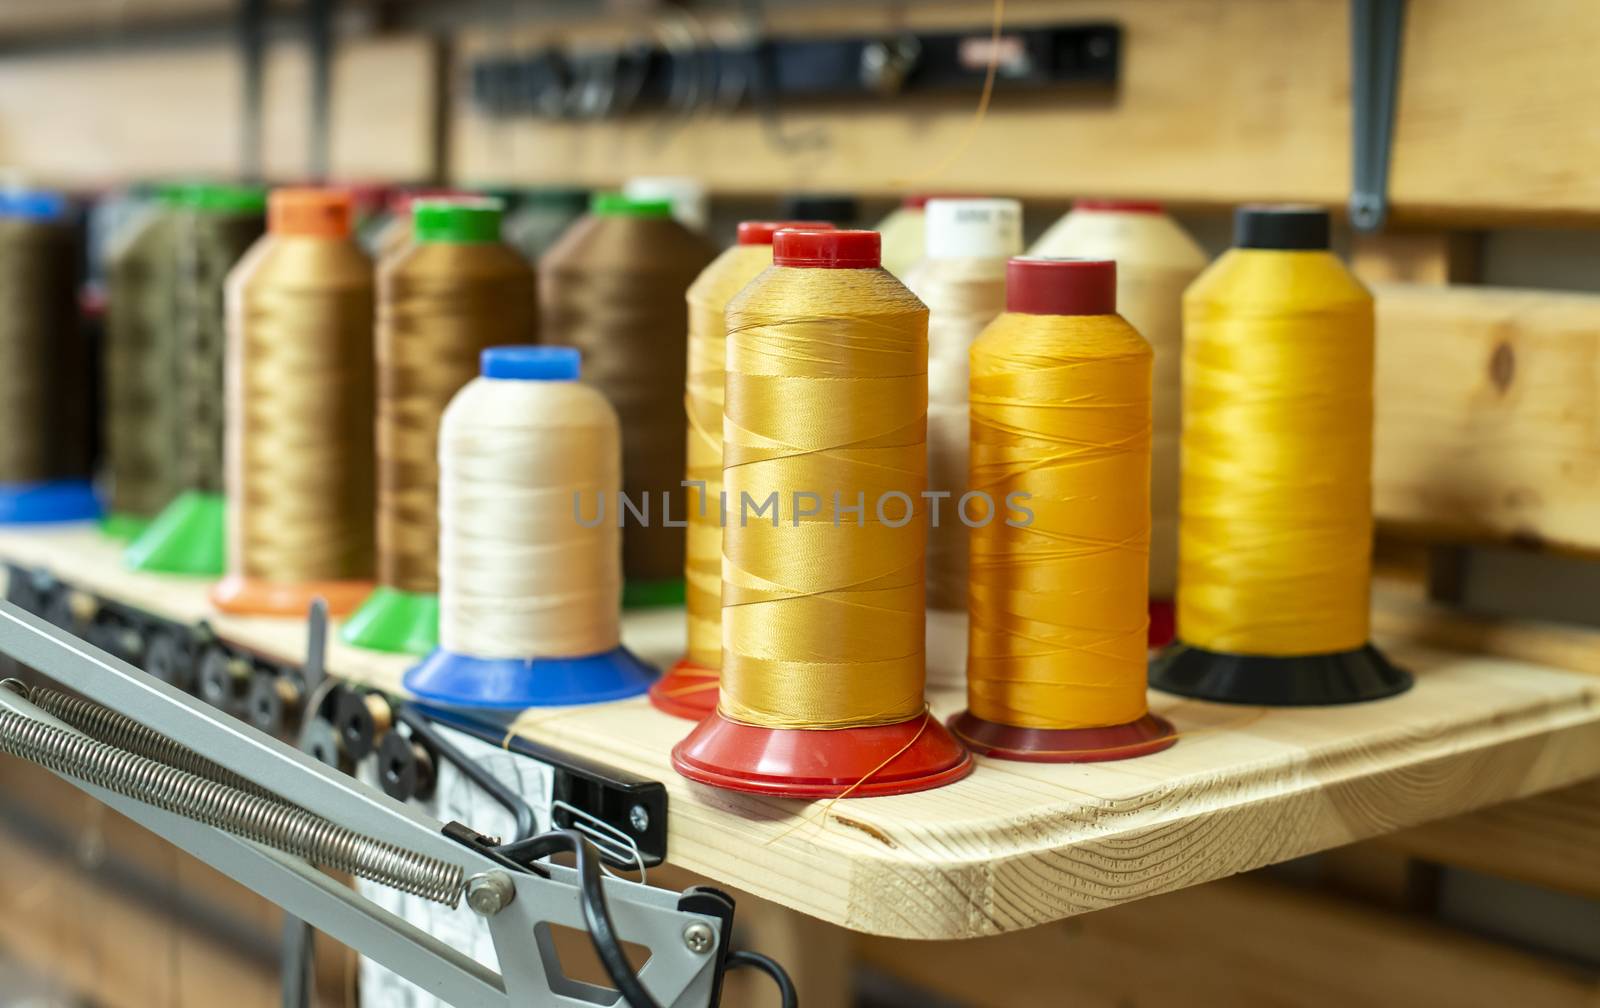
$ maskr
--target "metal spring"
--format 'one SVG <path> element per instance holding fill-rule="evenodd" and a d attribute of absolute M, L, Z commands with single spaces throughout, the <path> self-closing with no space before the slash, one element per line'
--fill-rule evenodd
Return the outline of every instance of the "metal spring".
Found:
<path fill-rule="evenodd" d="M 457 906 L 465 883 L 462 867 L 353 832 L 297 807 L 234 788 L 4 709 L 0 714 L 0 750 L 26 759 L 52 770 L 320 865 L 452 907 Z"/>
<path fill-rule="evenodd" d="M 36 706 L 98 741 L 148 758 L 166 765 L 256 796 L 276 800 L 276 796 L 247 779 L 228 770 L 164 735 L 135 720 L 94 702 L 46 687 L 32 687 L 27 694 L 27 699 Z"/>

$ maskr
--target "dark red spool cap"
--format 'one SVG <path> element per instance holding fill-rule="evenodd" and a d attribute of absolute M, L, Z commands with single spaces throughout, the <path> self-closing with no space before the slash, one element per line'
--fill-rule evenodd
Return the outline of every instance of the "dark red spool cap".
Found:
<path fill-rule="evenodd" d="M 802 798 L 864 797 L 910 793 L 948 784 L 969 774 L 973 765 L 970 755 L 930 713 L 897 724 L 832 730 L 770 729 L 736 723 L 714 711 L 671 751 L 674 769 L 690 780 L 732 790 L 776 796 Z"/>
<path fill-rule="evenodd" d="M 1084 211 L 1143 213 L 1158 214 L 1164 211 L 1163 203 L 1155 201 L 1147 201 L 1091 198 L 1075 200 L 1072 209 Z"/>
<path fill-rule="evenodd" d="M 772 221 L 761 220 L 741 221 L 737 229 L 737 245 L 771 245 L 777 231 L 784 229 L 835 230 L 835 225 L 830 222 L 814 220 Z"/>
<path fill-rule="evenodd" d="M 1007 265 L 1007 311 L 1035 315 L 1107 315 L 1116 313 L 1116 266 L 1113 260 L 1063 259 L 1024 256 L 1011 258 Z"/>
<path fill-rule="evenodd" d="M 773 238 L 774 265 L 786 267 L 849 269 L 878 268 L 881 264 L 881 238 L 878 232 L 867 230 L 781 230 Z"/>
<path fill-rule="evenodd" d="M 1024 762 L 1057 763 L 1105 762 L 1138 757 L 1169 749 L 1177 740 L 1177 732 L 1167 719 L 1149 713 L 1129 724 L 1097 728 L 1065 729 L 1036 729 L 1011 726 L 978 718 L 969 711 L 963 711 L 947 722 L 951 732 L 975 754 Z"/>

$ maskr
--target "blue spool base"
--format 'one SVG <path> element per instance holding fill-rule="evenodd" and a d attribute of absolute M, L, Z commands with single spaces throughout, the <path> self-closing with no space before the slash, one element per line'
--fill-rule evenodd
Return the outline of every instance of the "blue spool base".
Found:
<path fill-rule="evenodd" d="M 35 482 L 0 483 L 0 524 L 32 524 L 96 520 L 101 516 L 101 509 L 90 482 L 84 479 L 60 479 Z"/>
<path fill-rule="evenodd" d="M 404 675 L 404 687 L 424 704 L 446 707 L 514 711 L 529 707 L 562 706 L 598 703 L 643 695 L 657 676 L 658 671 L 621 646 L 610 651 L 582 658 L 483 659 L 436 649 Z"/>

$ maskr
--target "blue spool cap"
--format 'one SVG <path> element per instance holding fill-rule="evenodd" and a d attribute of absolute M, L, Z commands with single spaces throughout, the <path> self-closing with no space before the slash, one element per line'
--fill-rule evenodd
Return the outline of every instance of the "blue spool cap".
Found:
<path fill-rule="evenodd" d="M 481 353 L 481 373 L 484 378 L 520 380 L 573 381 L 579 378 L 581 357 L 577 348 L 558 346 L 506 346 L 488 348 Z"/>
<path fill-rule="evenodd" d="M 64 196 L 57 192 L 26 190 L 0 191 L 0 215 L 36 220 L 57 220 L 66 216 L 67 204 Z"/>
<path fill-rule="evenodd" d="M 405 674 L 403 687 L 425 704 L 451 708 L 514 711 L 529 707 L 560 706 L 598 703 L 642 695 L 657 676 L 657 670 L 620 645 L 606 653 L 576 658 L 487 659 L 458 654 L 439 648 Z"/>
<path fill-rule="evenodd" d="M 82 479 L 60 479 L 38 482 L 16 483 L 0 483 L 0 524 L 36 524 L 58 522 L 89 521 L 100 517 L 101 509 L 90 482 Z"/>

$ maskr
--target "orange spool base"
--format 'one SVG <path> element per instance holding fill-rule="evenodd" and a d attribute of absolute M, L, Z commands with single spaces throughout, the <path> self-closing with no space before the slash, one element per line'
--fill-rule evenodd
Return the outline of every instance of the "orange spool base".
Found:
<path fill-rule="evenodd" d="M 996 723 L 964 711 L 949 719 L 949 729 L 976 754 L 1027 762 L 1066 763 L 1113 761 L 1151 754 L 1171 747 L 1178 740 L 1174 727 L 1164 718 L 1151 714 L 1124 725 L 1094 728 L 1050 730 L 1024 728 Z"/>
<path fill-rule="evenodd" d="M 720 672 L 700 665 L 685 658 L 676 663 L 650 687 L 649 698 L 653 706 L 670 715 L 696 721 L 702 720 L 716 709 L 719 693 Z"/>
<path fill-rule="evenodd" d="M 313 600 L 320 597 L 325 600 L 330 616 L 342 616 L 354 612 L 372 593 L 375 584 L 370 581 L 325 581 L 286 583 L 229 574 L 211 588 L 210 601 L 221 611 L 234 614 L 305 617 Z"/>
<path fill-rule="evenodd" d="M 1164 648 L 1175 640 L 1175 602 L 1170 599 L 1150 599 L 1148 603 L 1149 620 L 1147 634 L 1147 645 L 1149 649 L 1156 650 Z"/>
<path fill-rule="evenodd" d="M 934 788 L 966 777 L 973 765 L 970 755 L 929 713 L 898 724 L 834 730 L 771 729 L 739 724 L 714 711 L 671 751 L 674 769 L 690 780 L 732 790 L 783 797 L 810 798 L 862 797 L 901 794 Z"/>

